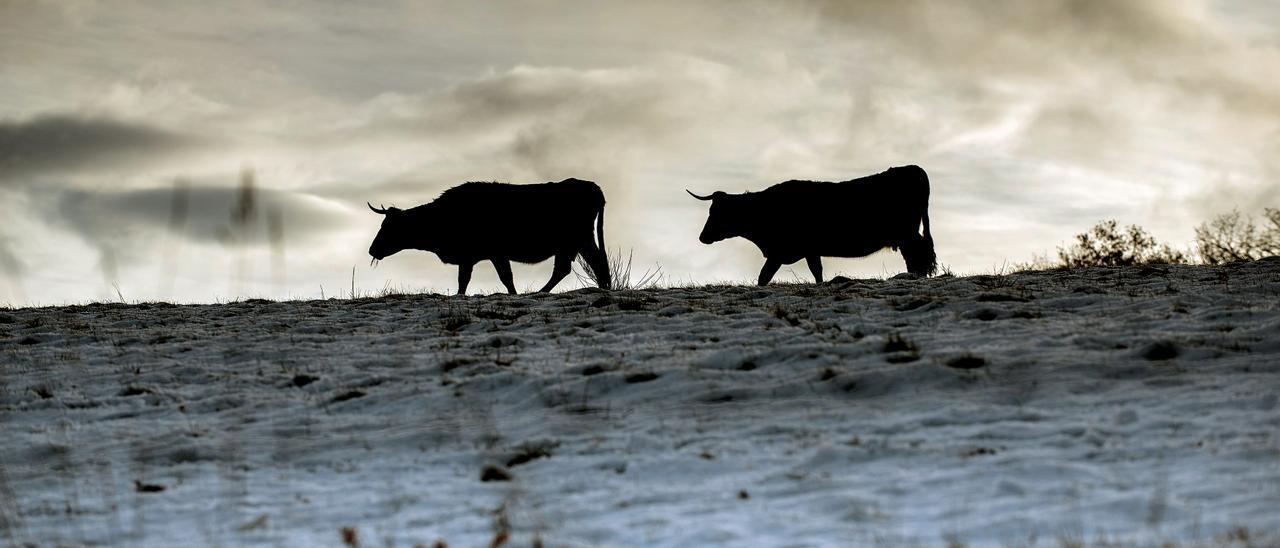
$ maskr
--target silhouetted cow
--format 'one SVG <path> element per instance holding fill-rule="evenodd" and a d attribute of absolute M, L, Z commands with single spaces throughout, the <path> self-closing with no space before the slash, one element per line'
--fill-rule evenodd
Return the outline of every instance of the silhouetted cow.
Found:
<path fill-rule="evenodd" d="M 368 207 L 385 218 L 369 250 L 371 257 L 379 260 L 405 249 L 416 249 L 433 252 L 445 263 L 459 265 L 458 294 L 465 294 L 475 263 L 486 260 L 491 262 L 509 293 L 516 294 L 509 262 L 536 263 L 555 256 L 552 277 L 540 291 L 548 292 L 570 273 L 573 260 L 580 253 L 591 268 L 600 287 L 608 288 L 611 282 L 604 246 L 603 224 L 605 199 L 601 190 L 594 182 L 570 178 L 559 182 L 521 185 L 485 182 L 468 182 L 447 190 L 430 203 L 406 210 Z M 596 237 L 593 241 L 593 219 Z"/>
<path fill-rule="evenodd" d="M 767 260 L 758 278 L 759 285 L 767 285 L 781 265 L 805 259 L 817 282 L 822 283 L 821 256 L 863 257 L 886 247 L 900 249 L 910 272 L 927 276 L 936 269 L 936 258 L 929 228 L 928 208 L 929 184 L 925 171 L 916 165 L 891 168 L 878 174 L 839 183 L 792 180 L 777 184 L 759 192 L 733 195 L 718 191 L 709 196 L 691 195 L 698 199 L 712 201 L 708 219 L 700 237 L 701 242 L 708 244 L 734 237 L 742 237 L 757 245 Z M 923 223 L 923 236 L 916 232 Z"/>

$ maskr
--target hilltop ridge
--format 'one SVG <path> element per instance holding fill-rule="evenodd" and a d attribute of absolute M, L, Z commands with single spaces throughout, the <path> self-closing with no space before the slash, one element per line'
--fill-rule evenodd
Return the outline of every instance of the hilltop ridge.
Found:
<path fill-rule="evenodd" d="M 1280 531 L 1279 486 L 1280 258 L 1221 266 L 1156 265 L 921 279 L 838 280 L 822 285 L 724 286 L 483 296 L 397 295 L 353 300 L 247 301 L 217 305 L 109 304 L 0 310 L 0 432 L 9 442 L 0 449 L 0 508 L 11 542 L 170 544 L 197 534 L 213 544 L 337 543 L 340 526 L 399 545 L 444 540 L 456 546 L 483 544 L 504 530 L 521 544 L 536 537 L 557 545 L 754 543 L 822 543 L 836 537 L 853 541 L 1005 543 L 1073 535 L 1136 542 L 1217 538 L 1241 526 L 1261 535 Z"/>

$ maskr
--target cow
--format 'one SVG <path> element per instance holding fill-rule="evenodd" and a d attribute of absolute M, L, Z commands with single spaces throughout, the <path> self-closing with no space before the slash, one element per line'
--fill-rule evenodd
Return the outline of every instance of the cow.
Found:
<path fill-rule="evenodd" d="M 604 195 L 598 185 L 590 181 L 571 178 L 562 181 L 537 184 L 508 184 L 492 182 L 468 182 L 446 190 L 432 202 L 405 210 L 367 206 L 374 212 L 384 216 L 381 226 L 368 251 L 375 262 L 407 248 L 434 252 L 443 263 L 458 265 L 458 295 L 465 295 L 475 263 L 486 260 L 491 262 L 508 293 L 515 294 L 510 262 L 536 263 L 555 257 L 553 273 L 541 292 L 549 292 L 570 273 L 573 261 L 580 254 L 591 269 L 599 286 L 608 290 L 611 280 L 604 245 Z"/>
<path fill-rule="evenodd" d="M 823 282 L 821 257 L 864 257 L 886 247 L 901 251 L 909 272 L 923 276 L 931 275 L 936 270 L 936 257 L 929 227 L 928 207 L 929 187 L 927 173 L 917 165 L 890 168 L 882 173 L 842 182 L 791 180 L 774 185 L 762 191 L 733 194 L 717 191 L 708 196 L 700 196 L 686 190 L 694 198 L 711 202 L 709 217 L 699 237 L 701 243 L 710 244 L 733 237 L 743 237 L 756 245 L 766 258 L 758 278 L 758 285 L 767 285 L 781 266 L 805 259 L 818 284 Z M 923 225 L 923 236 L 916 230 Z"/>

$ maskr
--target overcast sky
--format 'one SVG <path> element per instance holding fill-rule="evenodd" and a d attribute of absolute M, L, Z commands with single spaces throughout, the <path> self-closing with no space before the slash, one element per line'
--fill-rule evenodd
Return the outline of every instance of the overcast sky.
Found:
<path fill-rule="evenodd" d="M 696 240 L 708 208 L 682 192 L 758 190 L 786 179 L 846 180 L 903 164 L 920 164 L 932 177 L 931 219 L 940 262 L 958 273 L 988 273 L 1047 252 L 1103 218 L 1142 225 L 1163 241 L 1189 246 L 1195 224 L 1236 207 L 1251 214 L 1280 203 L 1280 3 L 1265 0 L 1126 0 L 802 2 L 103 2 L 0 0 L 0 304 L 45 304 L 110 299 L 206 302 L 247 297 L 316 297 L 347 293 L 353 281 L 362 292 L 393 288 L 453 292 L 456 270 L 426 252 L 403 252 L 370 269 L 367 248 L 381 221 L 363 203 L 414 206 L 465 180 L 539 182 L 576 177 L 600 182 L 608 199 L 606 235 L 610 250 L 633 251 L 637 271 L 660 264 L 670 283 L 753 280 L 762 260 L 752 244 L 739 239 L 705 247 Z M 827 260 L 829 275 L 885 276 L 905 269 L 898 255 L 882 253 L 867 258 Z M 517 288 L 537 289 L 550 273 L 550 263 L 516 269 Z M 238 187 L 248 172 L 256 187 L 254 206 L 235 223 Z M 472 292 L 499 289 L 491 267 L 478 265 Z M 779 273 L 778 280 L 810 280 L 799 263 Z"/>

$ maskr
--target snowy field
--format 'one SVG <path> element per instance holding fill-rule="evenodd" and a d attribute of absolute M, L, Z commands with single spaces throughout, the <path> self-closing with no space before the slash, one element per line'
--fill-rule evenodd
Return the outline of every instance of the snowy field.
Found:
<path fill-rule="evenodd" d="M 580 290 L 550 295 L 486 296 L 392 295 L 374 299 L 278 302 L 250 301 L 219 305 L 119 304 L 0 310 L 0 526 L 8 545 L 243 545 L 486 546 L 493 542 L 516 546 L 903 546 L 1277 545 L 1280 524 L 1280 258 L 1222 267 L 1164 266 L 927 279 L 837 280 L 823 285 L 717 286 L 612 292 Z"/>

